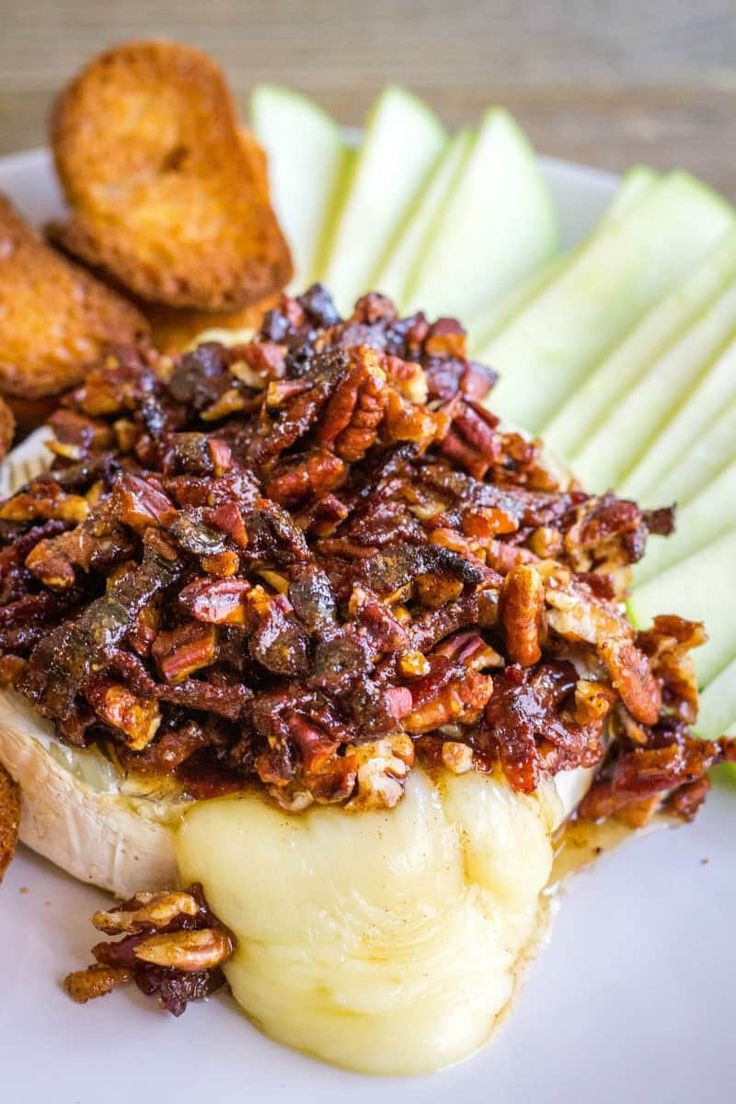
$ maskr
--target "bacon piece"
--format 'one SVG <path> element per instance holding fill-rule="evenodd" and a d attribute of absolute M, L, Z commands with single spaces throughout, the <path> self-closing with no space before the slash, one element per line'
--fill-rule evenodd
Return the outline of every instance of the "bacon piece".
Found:
<path fill-rule="evenodd" d="M 252 586 L 244 579 L 223 578 L 215 580 L 201 579 L 188 584 L 179 594 L 179 603 L 197 620 L 214 624 L 244 624 L 246 619 L 246 610 L 245 597 Z"/>

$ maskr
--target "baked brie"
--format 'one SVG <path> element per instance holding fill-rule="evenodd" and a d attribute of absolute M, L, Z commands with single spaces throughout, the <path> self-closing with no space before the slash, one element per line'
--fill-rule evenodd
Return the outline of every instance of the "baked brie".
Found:
<path fill-rule="evenodd" d="M 73 874 L 130 900 L 94 921 L 120 943 L 95 947 L 96 966 L 69 986 L 82 1001 L 131 979 L 176 1013 L 226 980 L 245 1013 L 271 1037 L 330 1062 L 372 1073 L 421 1073 L 459 1061 L 483 1043 L 508 1006 L 519 971 L 546 929 L 555 834 L 567 817 L 623 817 L 638 825 L 664 806 L 689 817 L 704 794 L 705 773 L 725 748 L 689 735 L 698 694 L 688 652 L 701 630 L 670 616 L 637 633 L 622 607 L 629 565 L 664 518 L 610 496 L 588 496 L 545 460 L 538 443 L 504 430 L 485 404 L 493 374 L 466 359 L 464 332 L 454 320 L 399 319 L 390 301 L 371 294 L 342 322 L 324 289 L 317 287 L 268 313 L 253 340 L 230 347 L 209 341 L 172 362 L 129 349 L 94 369 L 39 435 L 9 461 L 0 513 L 0 760 L 22 787 L 21 839 Z M 46 437 L 54 455 L 52 468 L 41 458 Z"/>

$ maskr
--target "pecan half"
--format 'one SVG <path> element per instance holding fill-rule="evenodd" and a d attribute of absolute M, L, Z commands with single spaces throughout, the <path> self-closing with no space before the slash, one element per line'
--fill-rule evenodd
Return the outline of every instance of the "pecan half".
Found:
<path fill-rule="evenodd" d="M 541 656 L 541 636 L 544 626 L 545 590 L 543 580 L 532 565 L 520 564 L 512 568 L 505 579 L 501 591 L 501 619 L 505 630 L 507 651 L 512 662 L 528 667 L 537 663 Z"/>
<path fill-rule="evenodd" d="M 231 936 L 222 929 L 202 929 L 193 931 L 181 931 L 168 934 L 158 934 L 147 937 L 136 944 L 133 949 L 134 957 L 142 962 L 185 972 L 198 972 L 210 970 L 222 964 L 232 956 L 234 948 Z"/>

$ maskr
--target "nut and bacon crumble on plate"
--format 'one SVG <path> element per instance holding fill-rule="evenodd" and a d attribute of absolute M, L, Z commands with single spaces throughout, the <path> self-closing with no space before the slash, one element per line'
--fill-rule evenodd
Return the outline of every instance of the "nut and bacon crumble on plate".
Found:
<path fill-rule="evenodd" d="M 623 609 L 629 567 L 643 555 L 648 534 L 672 530 L 671 510 L 645 511 L 612 495 L 590 496 L 544 456 L 540 443 L 504 429 L 492 412 L 493 372 L 466 359 L 464 331 L 454 319 L 399 318 L 389 299 L 366 295 L 343 322 L 321 286 L 268 312 L 252 342 L 234 347 L 206 343 L 173 361 L 127 347 L 107 357 L 51 416 L 53 467 L 0 506 L 0 674 L 55 724 L 59 739 L 75 748 L 96 745 L 127 774 L 170 778 L 196 799 L 256 786 L 295 814 L 315 803 L 341 803 L 350 811 L 394 806 L 415 760 L 456 772 L 501 770 L 511 788 L 531 794 L 542 776 L 585 766 L 597 774 L 576 815 L 642 824 L 660 810 L 689 820 L 706 794 L 710 765 L 736 755 L 734 741 L 700 741 L 689 732 L 697 712 L 697 686 L 688 650 L 704 640 L 702 627 L 664 614 L 645 632 L 636 632 Z M 134 973 L 134 962 L 104 950 L 79 993 L 105 992 Z M 212 985 L 190 983 L 178 993 L 202 996 Z M 138 899 L 122 908 L 127 917 L 150 902 Z M 167 932 L 191 930 L 178 913 Z M 175 962 L 149 964 L 179 977 Z M 137 942 L 142 929 L 116 928 Z"/>

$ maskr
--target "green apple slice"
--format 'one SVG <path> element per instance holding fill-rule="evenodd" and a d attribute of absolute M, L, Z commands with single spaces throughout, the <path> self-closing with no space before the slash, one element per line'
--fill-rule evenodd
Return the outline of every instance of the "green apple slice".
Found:
<path fill-rule="evenodd" d="M 715 739 L 724 734 L 733 734 L 736 730 L 736 660 L 732 660 L 712 681 L 701 695 L 696 728 L 699 735 L 706 739 Z"/>
<path fill-rule="evenodd" d="M 483 117 L 471 150 L 439 218 L 437 228 L 419 257 L 407 289 L 405 305 L 409 310 L 422 309 L 430 316 L 448 314 L 471 319 L 506 291 L 549 259 L 557 250 L 559 242 L 558 225 L 553 203 L 533 150 L 515 121 L 503 110 L 491 109 Z"/>
<path fill-rule="evenodd" d="M 569 254 L 560 254 L 553 257 L 485 308 L 474 318 L 467 319 L 470 352 L 472 356 L 478 355 L 478 359 L 482 359 L 483 351 L 494 336 L 549 283 L 558 275 L 569 261 Z"/>
<path fill-rule="evenodd" d="M 731 206 L 709 189 L 685 173 L 674 173 L 663 180 L 624 217 L 594 234 L 557 277 L 490 342 L 481 355 L 502 374 L 494 394 L 494 411 L 536 433 L 552 416 L 584 378 L 667 291 L 686 274 L 711 245 L 735 223 Z"/>
<path fill-rule="evenodd" d="M 694 388 L 624 481 L 621 491 L 630 496 L 641 499 L 649 506 L 653 500 L 659 501 L 658 481 L 700 438 L 727 404 L 736 399 L 736 294 L 730 299 L 733 306 L 729 336 L 730 343 L 700 379 Z"/>
<path fill-rule="evenodd" d="M 657 614 L 667 611 L 692 620 L 705 622 L 709 637 L 707 643 L 692 653 L 700 687 L 706 685 L 736 656 L 736 588 L 733 584 L 733 573 L 736 560 L 736 531 L 731 531 L 717 541 L 634 589 L 628 603 L 630 615 L 638 628 L 646 628 Z"/>
<path fill-rule="evenodd" d="M 706 739 L 716 739 L 723 735 L 736 736 L 736 660 L 734 660 L 710 683 L 700 697 L 698 717 L 696 728 L 697 734 Z M 727 763 L 715 768 L 712 773 L 717 779 L 736 784 L 736 763 Z"/>
<path fill-rule="evenodd" d="M 612 220 L 629 213 L 636 203 L 652 192 L 654 188 L 661 180 L 661 175 L 655 170 L 645 165 L 637 165 L 627 171 L 607 208 L 604 212 L 599 223 L 595 228 L 594 232 L 604 226 Z"/>
<path fill-rule="evenodd" d="M 616 406 L 623 395 L 634 385 L 651 362 L 665 351 L 736 274 L 736 229 L 727 233 L 699 262 L 694 269 L 656 304 L 614 350 L 579 386 L 543 430 L 545 442 L 563 455 L 573 458 Z"/>
<path fill-rule="evenodd" d="M 606 419 L 590 437 L 572 461 L 576 474 L 587 488 L 599 492 L 613 486 L 622 493 L 633 493 L 626 476 L 667 425 L 668 421 L 693 389 L 733 335 L 736 318 L 736 278 L 726 288 L 664 354 L 653 362 L 641 377 L 617 402 Z"/>
<path fill-rule="evenodd" d="M 405 310 L 404 292 L 419 255 L 455 182 L 462 165 L 472 145 L 474 136 L 472 128 L 467 127 L 454 135 L 422 192 L 415 207 L 402 227 L 397 240 L 393 243 L 386 258 L 382 261 L 371 281 L 372 287 L 392 298 L 401 312 Z"/>
<path fill-rule="evenodd" d="M 701 435 L 658 482 L 657 486 L 647 491 L 647 497 L 656 497 L 660 503 L 676 502 L 686 504 L 712 482 L 731 461 L 736 460 L 736 400 L 732 400 L 725 407 L 720 415 Z"/>
<path fill-rule="evenodd" d="M 262 83 L 254 88 L 250 101 L 250 119 L 255 134 L 267 153 L 270 184 L 274 207 L 289 243 L 294 264 L 293 289 L 302 290 L 314 279 L 332 214 L 335 209 L 350 159 L 350 153 L 341 128 L 329 115 L 307 98 L 290 89 Z"/>
<path fill-rule="evenodd" d="M 635 567 L 633 577 L 635 585 L 640 585 L 714 541 L 736 526 L 736 460 L 729 465 L 709 484 L 686 504 L 677 509 L 675 533 L 669 537 L 649 537 L 646 557 Z"/>
<path fill-rule="evenodd" d="M 355 300 L 371 289 L 371 277 L 394 241 L 427 177 L 435 165 L 446 144 L 446 134 L 438 119 L 423 102 L 405 90 L 392 86 L 382 92 L 372 106 L 367 117 L 362 144 L 353 160 L 342 205 L 333 227 L 320 277 L 330 290 L 341 312 L 349 313 Z"/>
<path fill-rule="evenodd" d="M 471 355 L 480 354 L 487 344 L 511 319 L 514 315 L 559 274 L 574 254 L 567 253 L 555 256 L 482 311 L 477 318 L 468 317 L 469 346 Z M 636 166 L 625 175 L 611 202 L 595 228 L 596 232 L 625 214 L 652 189 L 660 178 L 656 172 L 643 166 Z"/>

